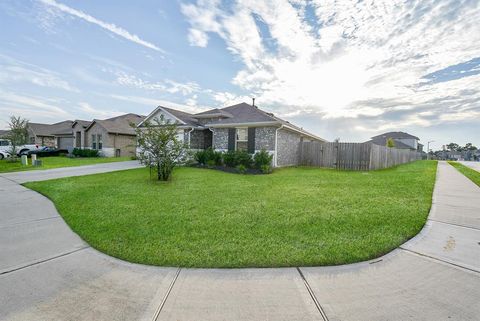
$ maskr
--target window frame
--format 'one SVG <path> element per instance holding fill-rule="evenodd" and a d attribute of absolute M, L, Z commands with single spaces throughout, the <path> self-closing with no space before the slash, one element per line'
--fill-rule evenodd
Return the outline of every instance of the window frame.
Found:
<path fill-rule="evenodd" d="M 102 134 L 97 134 L 97 144 L 98 150 L 101 150 L 103 147 L 103 141 Z"/>
<path fill-rule="evenodd" d="M 247 151 L 248 149 L 248 127 L 236 127 L 235 130 L 235 149 L 236 151 L 240 150 L 244 150 Z M 239 139 L 239 133 L 238 135 L 239 130 L 245 130 L 245 139 Z M 240 149 L 239 150 L 238 145 L 239 141 L 241 143 L 246 143 L 245 148 Z"/>
<path fill-rule="evenodd" d="M 91 135 L 92 137 L 92 141 L 91 145 L 93 150 L 97 150 L 96 135 L 97 134 L 93 134 Z"/>

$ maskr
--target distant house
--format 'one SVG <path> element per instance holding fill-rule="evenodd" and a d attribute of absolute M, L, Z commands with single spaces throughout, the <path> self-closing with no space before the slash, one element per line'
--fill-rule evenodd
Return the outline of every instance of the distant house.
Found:
<path fill-rule="evenodd" d="M 423 150 L 423 145 L 419 143 L 419 138 L 410 134 L 403 132 L 388 132 L 383 134 L 372 137 L 369 142 L 378 145 L 383 146 L 387 146 L 387 141 L 390 139 L 394 140 L 395 148 L 400 149 L 405 149 L 416 150 L 420 152 L 424 151 Z"/>
<path fill-rule="evenodd" d="M 55 147 L 59 149 L 66 150 L 73 147 L 73 141 L 72 122 L 73 121 L 69 120 L 64 121 L 52 124 L 32 123 L 28 123 L 28 127 L 29 143 L 38 145 L 43 146 Z"/>
<path fill-rule="evenodd" d="M 255 106 L 243 103 L 219 109 L 213 109 L 200 113 L 192 114 L 177 110 L 159 106 L 139 125 L 140 129 L 144 123 L 162 115 L 167 119 L 178 124 L 178 137 L 186 143 L 192 150 L 201 150 L 211 147 L 217 151 L 240 150 L 245 150 L 250 153 L 254 153 L 264 149 L 274 155 L 274 166 L 285 166 L 298 164 L 301 141 L 325 141 L 325 140 L 269 113 L 262 110 Z"/>
<path fill-rule="evenodd" d="M 10 132 L 10 130 L 0 130 L 0 138 L 5 138 Z"/>
<path fill-rule="evenodd" d="M 139 115 L 131 113 L 103 120 L 95 119 L 87 124 L 87 121 L 76 121 L 73 128 L 76 139 L 76 143 L 79 143 L 81 148 L 88 148 L 97 150 L 104 156 L 110 157 L 131 156 L 135 155 L 136 145 L 136 134 L 134 129 L 130 124 L 137 125 L 146 117 Z"/>

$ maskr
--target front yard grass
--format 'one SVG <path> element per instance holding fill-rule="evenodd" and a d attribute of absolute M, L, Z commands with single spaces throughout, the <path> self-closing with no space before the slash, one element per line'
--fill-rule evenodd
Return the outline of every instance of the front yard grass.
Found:
<path fill-rule="evenodd" d="M 175 169 L 172 182 L 163 183 L 149 180 L 148 170 L 141 169 L 31 183 L 24 185 L 49 197 L 71 228 L 93 247 L 108 254 L 128 261 L 154 265 L 192 267 L 268 267 L 334 265 L 368 260 L 387 253 L 418 233 L 425 224 L 429 212 L 436 171 L 436 161 L 419 161 L 386 170 L 359 172 L 303 167 L 278 169 L 271 175 L 240 175 L 211 170 L 185 167 Z"/>
<path fill-rule="evenodd" d="M 453 166 L 460 172 L 480 187 L 480 172 L 479 172 L 460 163 L 452 161 L 448 161 L 449 164 Z"/>
<path fill-rule="evenodd" d="M 64 156 L 54 156 L 50 157 L 39 157 L 38 160 L 42 160 L 43 165 L 39 167 L 35 167 L 31 165 L 31 160 L 32 159 L 28 158 L 29 166 L 23 166 L 19 160 L 13 163 L 8 161 L 4 159 L 0 161 L 0 173 L 11 172 L 34 170 L 39 170 L 56 168 L 63 167 L 69 167 L 95 164 L 112 162 L 125 161 L 130 160 L 130 157 L 103 157 L 81 158 L 71 158 Z"/>

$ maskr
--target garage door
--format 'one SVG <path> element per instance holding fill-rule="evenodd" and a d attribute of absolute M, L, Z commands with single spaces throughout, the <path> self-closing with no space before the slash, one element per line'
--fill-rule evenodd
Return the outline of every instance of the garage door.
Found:
<path fill-rule="evenodd" d="M 67 150 L 73 147 L 73 137 L 59 137 L 58 140 L 58 149 Z"/>

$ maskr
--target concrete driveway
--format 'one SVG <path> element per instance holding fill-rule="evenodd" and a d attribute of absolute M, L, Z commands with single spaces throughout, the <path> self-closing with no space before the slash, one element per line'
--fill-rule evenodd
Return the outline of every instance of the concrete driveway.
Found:
<path fill-rule="evenodd" d="M 473 169 L 479 172 L 480 172 L 480 162 L 466 161 L 461 161 L 458 163 L 460 163 Z"/>
<path fill-rule="evenodd" d="M 438 170 L 432 209 L 426 227 L 419 235 L 387 255 L 369 262 L 333 267 L 253 269 L 187 269 L 152 267 L 124 262 L 100 253 L 90 247 L 69 229 L 48 199 L 17 184 L 29 180 L 28 174 L 0 176 L 0 297 L 0 320 L 369 320 L 479 320 L 480 311 L 480 192 L 479 188 L 449 165 L 441 161 Z M 78 168 L 64 169 L 58 175 L 63 177 L 78 173 Z M 42 171 L 45 179 L 57 177 L 55 172 Z M 102 165 L 102 171 L 118 170 L 108 166 Z M 36 172 L 29 172 L 35 180 L 41 179 Z M 99 172 L 100 168 L 92 167 L 92 173 Z M 89 174 L 83 167 L 83 174 Z"/>

